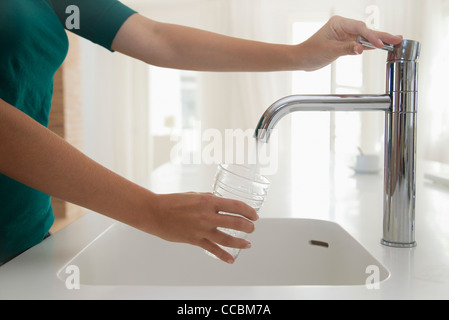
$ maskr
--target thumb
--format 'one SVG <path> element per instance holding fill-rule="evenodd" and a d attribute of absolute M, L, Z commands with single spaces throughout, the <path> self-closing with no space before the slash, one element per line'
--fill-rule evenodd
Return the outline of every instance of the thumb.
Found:
<path fill-rule="evenodd" d="M 358 55 L 362 54 L 364 49 L 362 45 L 354 41 L 348 41 L 346 42 L 342 42 L 335 46 L 334 51 L 334 56 L 337 60 L 340 57 L 350 55 Z"/>
<path fill-rule="evenodd" d="M 361 44 L 354 41 L 352 41 L 342 44 L 342 49 L 341 47 L 342 55 L 359 55 L 363 53 L 364 49 L 362 45 Z"/>
<path fill-rule="evenodd" d="M 335 49 L 335 53 L 338 57 L 348 55 L 359 55 L 363 53 L 364 49 L 364 48 L 361 44 L 354 41 L 346 41 L 348 42 L 343 42 L 339 43 L 337 47 Z"/>

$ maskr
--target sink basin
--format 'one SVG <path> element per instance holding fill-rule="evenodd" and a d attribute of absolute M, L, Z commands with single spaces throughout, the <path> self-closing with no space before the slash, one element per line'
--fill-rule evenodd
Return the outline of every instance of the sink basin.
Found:
<path fill-rule="evenodd" d="M 190 245 L 170 243 L 127 226 L 116 222 L 67 264 L 78 266 L 81 285 L 172 286 L 263 286 L 334 285 L 364 285 L 370 275 L 366 267 L 373 266 L 378 270 L 379 282 L 388 278 L 389 274 L 388 270 L 338 224 L 325 221 L 302 219 L 261 219 L 256 224 L 256 231 L 249 238 L 253 245 L 251 249 L 242 251 L 233 265 L 229 265 L 205 254 L 202 249 Z M 67 276 L 63 267 L 57 276 L 64 281 Z"/>

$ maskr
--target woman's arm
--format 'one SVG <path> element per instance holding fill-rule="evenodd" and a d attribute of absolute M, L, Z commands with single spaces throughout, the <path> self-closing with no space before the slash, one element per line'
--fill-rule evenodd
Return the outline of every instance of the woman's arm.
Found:
<path fill-rule="evenodd" d="M 335 16 L 330 19 L 316 34 L 304 43 L 297 45 L 287 45 L 275 44 L 239 39 L 197 29 L 154 21 L 138 14 L 134 14 L 123 25 L 117 34 L 112 45 L 112 49 L 150 64 L 164 67 L 202 71 L 250 71 L 315 70 L 327 65 L 339 57 L 345 55 L 361 54 L 365 48 L 356 42 L 356 36 L 362 35 L 377 47 L 383 47 L 382 41 L 391 44 L 396 44 L 401 41 L 401 37 L 371 30 L 362 22 Z"/>
<path fill-rule="evenodd" d="M 22 183 L 38 190 L 92 210 L 169 241 L 183 242 L 199 246 L 213 253 L 223 260 L 232 263 L 232 256 L 218 247 L 215 243 L 238 248 L 247 248 L 250 244 L 246 240 L 234 238 L 217 230 L 217 226 L 250 232 L 254 230 L 254 224 L 246 219 L 217 214 L 220 211 L 237 213 L 251 220 L 258 219 L 255 210 L 243 203 L 216 197 L 209 194 L 185 194 L 157 195 L 121 177 L 90 159 L 56 135 L 14 107 L 0 99 L 0 172 Z"/>

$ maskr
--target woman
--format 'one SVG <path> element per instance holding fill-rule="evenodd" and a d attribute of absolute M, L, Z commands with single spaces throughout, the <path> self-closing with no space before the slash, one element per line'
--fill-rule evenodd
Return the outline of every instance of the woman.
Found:
<path fill-rule="evenodd" d="M 217 227 L 229 228 L 251 233 L 258 216 L 254 210 L 241 202 L 219 198 L 209 194 L 155 194 L 117 175 L 91 160 L 47 129 L 51 101 L 53 76 L 63 61 L 68 49 L 68 43 L 64 28 L 67 17 L 66 8 L 72 4 L 79 8 L 80 28 L 72 31 L 112 51 L 116 51 L 151 64 L 164 67 L 204 71 L 246 71 L 315 70 L 327 65 L 342 55 L 362 54 L 364 48 L 354 40 L 361 34 L 377 47 L 382 47 L 384 42 L 394 44 L 401 42 L 401 37 L 369 30 L 364 23 L 335 16 L 310 39 L 300 45 L 282 45 L 243 40 L 176 25 L 156 22 L 141 15 L 116 0 L 0 0 L 0 250 L 0 264 L 38 243 L 46 236 L 54 220 L 49 194 L 105 215 L 169 241 L 189 243 L 209 251 L 227 263 L 233 263 L 233 258 L 216 244 L 238 248 L 249 248 L 251 244 L 247 240 L 235 238 L 218 231 Z M 220 210 L 240 214 L 248 219 L 217 214 Z"/>

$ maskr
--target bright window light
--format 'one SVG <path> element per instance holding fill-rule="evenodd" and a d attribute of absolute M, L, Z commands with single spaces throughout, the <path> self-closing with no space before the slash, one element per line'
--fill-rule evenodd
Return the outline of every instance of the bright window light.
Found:
<path fill-rule="evenodd" d="M 325 218 L 329 213 L 329 202 L 322 195 L 330 192 L 329 177 L 330 163 L 348 165 L 350 157 L 355 154 L 360 146 L 361 126 L 361 113 L 347 112 L 305 112 L 292 114 L 292 143 L 291 147 L 292 153 L 292 174 L 295 178 L 292 187 L 295 191 L 305 187 L 308 191 L 308 197 L 300 199 L 302 208 L 305 205 L 310 206 L 317 215 Z M 292 94 L 361 94 L 363 87 L 363 56 L 349 56 L 339 58 L 336 62 L 320 70 L 311 72 L 292 72 Z M 306 40 L 322 27 L 325 21 L 317 21 L 313 22 L 295 22 L 292 27 L 293 43 L 300 43 Z M 293 211 L 298 202 L 296 198 L 292 203 Z"/>

